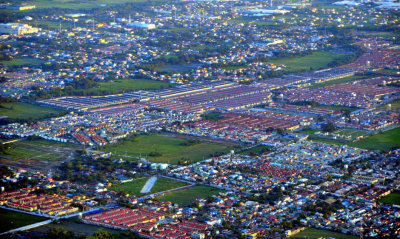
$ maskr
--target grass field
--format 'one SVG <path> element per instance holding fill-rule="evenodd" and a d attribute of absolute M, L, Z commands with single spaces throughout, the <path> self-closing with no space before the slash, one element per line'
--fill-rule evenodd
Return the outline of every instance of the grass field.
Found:
<path fill-rule="evenodd" d="M 389 194 L 390 195 L 385 196 L 380 199 L 379 198 L 379 202 L 386 204 L 396 205 L 400 205 L 400 191 L 396 191 Z"/>
<path fill-rule="evenodd" d="M 215 195 L 223 191 L 212 187 L 204 186 L 196 186 L 191 188 L 179 191 L 173 192 L 168 193 L 161 197 L 158 197 L 157 200 L 166 202 L 167 201 L 171 201 L 172 203 L 176 203 L 184 205 L 190 205 L 195 199 L 200 198 L 206 198 L 209 196 Z"/>
<path fill-rule="evenodd" d="M 317 132 L 322 130 L 312 129 L 307 129 L 305 130 L 297 131 L 297 133 L 308 134 L 312 135 L 316 132 Z"/>
<path fill-rule="evenodd" d="M 352 75 L 354 76 L 350 76 L 339 79 L 332 80 L 320 83 L 313 84 L 310 88 L 317 88 L 332 85 L 337 84 L 350 82 L 359 80 L 368 78 L 372 78 L 368 76 L 358 75 Z"/>
<path fill-rule="evenodd" d="M 43 61 L 37 59 L 31 58 L 18 58 L 8 61 L 0 61 L 0 65 L 13 66 L 31 65 L 38 65 L 42 63 Z"/>
<path fill-rule="evenodd" d="M 0 155 L 11 160 L 17 161 L 18 160 L 30 159 L 34 160 L 43 161 L 58 161 L 62 156 L 62 155 L 55 153 L 39 151 L 41 150 L 39 149 L 32 148 L 26 147 L 22 148 L 15 148 L 7 150 L 7 154 L 4 154 Z"/>
<path fill-rule="evenodd" d="M 380 133 L 377 134 L 366 138 L 356 142 L 349 143 L 349 146 L 354 147 L 367 149 L 388 151 L 389 150 L 393 147 L 400 146 L 400 127 L 397 127 L 397 128 Z"/>
<path fill-rule="evenodd" d="M 400 146 L 400 127 L 399 127 L 380 133 L 370 136 L 358 141 L 354 142 L 345 143 L 334 140 L 328 139 L 312 139 L 312 141 L 332 144 L 341 145 L 345 144 L 351 147 L 362 148 L 360 149 L 376 150 L 387 151 L 391 149 L 393 147 Z"/>
<path fill-rule="evenodd" d="M 382 69 L 377 72 L 385 73 L 396 74 L 400 74 L 400 70 L 385 69 Z"/>
<path fill-rule="evenodd" d="M 221 67 L 222 69 L 229 70 L 245 69 L 248 67 L 246 66 L 228 66 L 226 67 Z"/>
<path fill-rule="evenodd" d="M 60 160 L 65 155 L 70 153 L 70 150 L 75 150 L 81 147 L 78 145 L 72 144 L 46 140 L 42 139 L 35 139 L 33 140 L 22 140 L 18 142 L 12 143 L 12 147 L 9 149 L 7 149 L 5 154 L 0 154 L 0 158 L 2 158 L 14 161 L 24 160 L 27 159 L 39 161 L 44 161 L 55 162 Z"/>
<path fill-rule="evenodd" d="M 121 184 L 117 184 L 113 185 L 108 189 L 111 191 L 115 191 L 119 193 L 124 193 L 126 194 L 139 196 L 140 195 L 145 195 L 140 193 L 141 190 L 146 183 L 149 178 L 150 177 L 145 177 L 147 178 L 143 178 L 137 179 L 133 181 Z M 158 177 L 158 178 L 152 189 L 150 193 L 160 192 L 163 191 L 167 190 L 184 186 L 188 184 L 178 181 L 161 177 Z"/>
<path fill-rule="evenodd" d="M 281 64 L 287 66 L 286 71 L 309 70 L 311 66 L 314 70 L 318 69 L 327 68 L 329 63 L 337 59 L 341 59 L 347 55 L 345 54 L 334 54 L 330 52 L 322 51 L 318 51 L 306 56 L 284 57 L 275 59 L 271 59 L 268 63 Z"/>
<path fill-rule="evenodd" d="M 388 103 L 391 104 L 391 108 L 392 110 L 396 110 L 400 109 L 400 99 L 396 99 L 398 100 L 395 100 L 391 102 Z M 385 104 L 379 107 L 378 108 L 380 109 L 385 108 L 385 109 L 387 108 L 387 104 Z"/>
<path fill-rule="evenodd" d="M 36 5 L 37 8 L 57 8 L 76 9 L 80 9 L 84 8 L 88 9 L 92 8 L 99 7 L 103 4 L 111 5 L 112 4 L 120 4 L 133 2 L 140 3 L 148 2 L 145 0 L 83 0 L 79 1 L 73 0 L 38 0 L 34 1 L 27 1 L 23 3 L 27 4 L 31 4 Z"/>
<path fill-rule="evenodd" d="M 213 154 L 217 152 L 229 152 L 230 147 L 220 144 L 204 142 L 200 142 L 189 145 L 183 145 L 187 140 L 176 138 L 172 135 L 139 135 L 133 139 L 131 138 L 113 145 L 110 145 L 103 148 L 102 151 L 110 151 L 114 154 L 127 155 L 137 157 L 141 156 L 146 157 L 149 161 L 154 162 L 177 164 L 180 160 L 184 159 L 191 163 L 199 161 L 208 158 Z M 149 156 L 155 152 L 161 156 Z"/>
<path fill-rule="evenodd" d="M 42 221 L 47 220 L 47 219 L 41 217 L 23 213 L 21 213 L 0 208 L 0 215 L 1 221 L 0 228 L 0 232 L 4 232 L 24 226 Z"/>
<path fill-rule="evenodd" d="M 272 148 L 271 146 L 262 145 L 258 145 L 258 146 L 251 148 L 242 152 L 240 152 L 240 154 L 247 155 L 257 155 L 261 153 L 266 152 Z"/>
<path fill-rule="evenodd" d="M 317 229 L 311 228 L 309 228 L 292 236 L 290 237 L 301 238 L 313 239 L 324 238 L 329 238 L 329 237 L 337 239 L 354 239 L 358 238 L 358 237 L 330 231 L 326 230 Z"/>
<path fill-rule="evenodd" d="M 73 91 L 72 94 L 81 94 L 85 93 L 89 95 L 93 95 L 112 94 L 125 92 L 137 90 L 148 90 L 166 88 L 173 86 L 168 83 L 160 81 L 140 79 L 123 79 L 121 80 L 116 80 L 113 82 L 100 82 L 98 87 L 89 89 L 82 89 Z"/>
<path fill-rule="evenodd" d="M 315 107 L 319 108 L 330 109 L 340 111 L 352 111 L 350 112 L 358 110 L 360 108 L 352 107 L 343 106 L 335 105 L 318 105 Z"/>
<path fill-rule="evenodd" d="M 26 120 L 30 118 L 36 119 L 37 118 L 43 118 L 48 117 L 53 114 L 65 113 L 65 111 L 58 109 L 47 107 L 32 104 L 20 102 L 14 102 L 10 103 L 5 103 L 1 104 L 2 106 L 0 109 L 0 116 L 9 116 L 7 117 L 13 120 Z"/>
<path fill-rule="evenodd" d="M 186 72 L 191 70 L 194 69 L 200 65 L 198 64 L 188 64 L 184 65 L 174 64 L 168 64 L 155 69 L 157 70 L 155 71 L 162 72 Z"/>
<path fill-rule="evenodd" d="M 39 146 L 60 147 L 67 148 L 81 148 L 81 146 L 76 144 L 68 143 L 64 143 L 50 140 L 40 139 L 35 139 L 33 140 L 28 140 L 22 141 L 16 144 L 26 145 L 27 144 Z"/>

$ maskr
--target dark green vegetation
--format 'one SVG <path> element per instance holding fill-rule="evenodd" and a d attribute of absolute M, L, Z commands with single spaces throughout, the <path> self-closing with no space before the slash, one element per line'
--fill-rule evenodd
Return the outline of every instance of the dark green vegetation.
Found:
<path fill-rule="evenodd" d="M 118 80 L 107 82 L 99 82 L 97 86 L 92 88 L 75 90 L 70 93 L 73 95 L 96 95 L 113 94 L 132 91 L 137 90 L 150 90 L 166 88 L 173 86 L 168 83 L 160 81 L 140 79 L 121 79 L 123 80 Z"/>
<path fill-rule="evenodd" d="M 149 178 L 147 177 L 145 178 L 141 178 L 130 182 L 119 184 L 115 184 L 110 187 L 109 190 L 118 192 L 119 193 L 128 194 L 132 196 L 133 195 L 145 195 L 140 193 L 141 190 L 146 183 Z M 159 176 L 156 182 L 150 192 L 150 193 L 154 193 L 169 190 L 175 188 L 186 186 L 187 184 L 182 182 L 166 178 L 160 177 Z"/>
<path fill-rule="evenodd" d="M 132 232 L 125 232 L 117 231 L 110 229 L 104 229 L 100 227 L 89 225 L 75 223 L 71 223 L 62 221 L 60 224 L 54 225 L 48 225 L 45 229 L 50 228 L 49 230 L 45 230 L 43 235 L 34 238 L 49 239 L 118 239 L 136 239 L 143 238 Z M 43 229 L 41 228 L 39 228 L 34 230 L 42 233 Z"/>
<path fill-rule="evenodd" d="M 344 59 L 350 55 L 344 54 L 335 54 L 330 52 L 322 51 L 317 51 L 309 55 L 303 56 L 283 57 L 269 60 L 268 63 L 273 63 L 277 65 L 283 65 L 287 66 L 286 71 L 293 71 L 306 70 L 315 69 L 313 70 L 327 68 L 329 64 L 335 60 Z"/>
<path fill-rule="evenodd" d="M 326 230 L 317 229 L 311 228 L 309 228 L 307 229 L 292 236 L 292 237 L 299 238 L 315 239 L 322 238 L 329 238 L 329 237 L 337 239 L 355 239 L 359 237 L 344 234 L 330 231 Z"/>
<path fill-rule="evenodd" d="M 202 115 L 202 118 L 205 120 L 218 121 L 223 118 L 224 118 L 220 112 L 213 112 L 206 114 Z"/>
<path fill-rule="evenodd" d="M 34 120 L 46 118 L 59 115 L 67 112 L 59 109 L 42 106 L 27 103 L 19 102 L 11 102 L 9 103 L 2 103 L 0 107 L 0 116 L 7 116 L 9 120 L 13 121 L 24 120 L 29 120 L 33 121 Z"/>
<path fill-rule="evenodd" d="M 0 232 L 4 232 L 24 226 L 46 220 L 46 218 L 41 217 L 23 213 L 13 211 L 0 208 L 0 215 L 1 221 L 0 228 Z"/>
<path fill-rule="evenodd" d="M 242 152 L 239 153 L 241 154 L 253 156 L 258 155 L 262 153 L 268 153 L 273 148 L 270 146 L 263 145 L 259 145 L 255 147 L 253 147 Z"/>
<path fill-rule="evenodd" d="M 174 135 L 139 135 L 122 141 L 114 145 L 107 146 L 101 149 L 103 151 L 110 151 L 115 155 L 139 157 L 144 157 L 152 162 L 168 163 L 171 164 L 190 163 L 196 162 L 210 157 L 220 155 L 229 151 L 230 147 L 222 144 L 203 142 L 199 142 L 195 144 L 184 145 L 185 139 L 176 138 Z"/>
<path fill-rule="evenodd" d="M 210 196 L 215 195 L 222 191 L 222 190 L 211 187 L 205 186 L 196 186 L 191 188 L 179 191 L 172 192 L 168 193 L 163 196 L 157 198 L 157 200 L 166 202 L 167 201 L 171 201 L 172 203 L 176 203 L 184 205 L 190 205 L 195 199 L 202 198 L 207 198 Z"/>
<path fill-rule="evenodd" d="M 327 139 L 317 139 L 313 138 L 312 141 L 321 142 L 332 144 L 342 145 L 345 144 L 349 146 L 359 148 L 371 150 L 375 150 L 388 151 L 395 147 L 400 146 L 400 127 L 398 127 L 393 129 L 386 131 L 370 136 L 358 141 L 352 142 L 340 142 L 335 140 Z"/>
<path fill-rule="evenodd" d="M 59 168 L 61 172 L 59 175 L 54 175 L 53 177 L 55 180 L 62 179 L 85 184 L 86 183 L 93 183 L 118 180 L 117 176 L 110 176 L 110 174 L 114 172 L 118 169 L 130 170 L 134 170 L 138 171 L 138 174 L 128 175 L 130 177 L 136 178 L 139 173 L 144 171 L 136 168 L 137 164 L 135 161 L 127 162 L 116 162 L 116 160 L 109 158 L 99 158 L 94 160 L 90 157 L 75 157 L 73 160 L 67 161 L 62 164 Z M 90 166 L 96 169 L 91 175 L 85 173 L 85 172 Z"/>
<path fill-rule="evenodd" d="M 379 202 L 386 204 L 396 205 L 400 205 L 400 191 L 396 191 L 389 194 L 390 195 L 385 196 L 380 199 L 379 198 Z"/>

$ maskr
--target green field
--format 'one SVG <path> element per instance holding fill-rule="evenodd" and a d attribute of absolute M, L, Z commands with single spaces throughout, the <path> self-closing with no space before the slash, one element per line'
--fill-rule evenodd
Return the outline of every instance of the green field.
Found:
<path fill-rule="evenodd" d="M 38 65 L 42 63 L 43 61 L 37 59 L 31 58 L 17 58 L 7 61 L 0 61 L 0 65 L 13 66 L 33 65 Z"/>
<path fill-rule="evenodd" d="M 47 146 L 53 147 L 72 148 L 81 148 L 81 146 L 76 144 L 68 143 L 64 143 L 50 140 L 40 139 L 32 139 L 34 140 L 29 140 L 21 141 L 15 144 L 25 145 L 27 144 L 35 146 Z"/>
<path fill-rule="evenodd" d="M 358 110 L 359 108 L 354 107 L 350 107 L 337 105 L 318 105 L 315 107 L 319 108 L 330 109 L 340 111 L 352 111 L 350 112 Z"/>
<path fill-rule="evenodd" d="M 366 138 L 356 142 L 349 143 L 349 146 L 354 147 L 373 150 L 378 150 L 387 151 L 391 149 L 393 147 L 400 146 L 400 127 L 397 127 L 397 128 L 380 133 L 377 134 Z"/>
<path fill-rule="evenodd" d="M 392 110 L 396 110 L 400 109 L 400 99 L 396 99 L 398 100 L 395 100 L 391 102 L 388 103 L 391 104 L 391 108 Z M 383 108 L 385 109 L 387 108 L 387 104 L 385 104 L 379 107 L 377 108 L 381 109 Z"/>
<path fill-rule="evenodd" d="M 400 191 L 396 191 L 389 194 L 390 195 L 385 196 L 380 199 L 379 198 L 379 202 L 386 204 L 396 205 L 400 205 Z"/>
<path fill-rule="evenodd" d="M 242 152 L 240 152 L 240 154 L 247 155 L 256 155 L 267 152 L 271 149 L 273 148 L 270 146 L 263 145 L 259 145 L 255 147 L 253 147 Z"/>
<path fill-rule="evenodd" d="M 15 148 L 13 149 L 9 149 L 6 154 L 0 154 L 0 157 L 4 157 L 8 159 L 18 161 L 16 160 L 21 160 L 28 159 L 42 161 L 57 161 L 63 156 L 59 154 L 47 152 L 39 151 L 39 149 L 27 148 Z"/>
<path fill-rule="evenodd" d="M 149 178 L 150 177 L 145 177 L 147 178 L 142 178 L 129 182 L 120 184 L 116 184 L 112 185 L 109 189 L 111 191 L 115 191 L 119 193 L 122 193 L 132 195 L 145 195 L 140 193 L 141 190 L 146 183 Z M 154 193 L 167 190 L 184 186 L 188 184 L 178 181 L 161 177 L 158 177 L 158 178 L 152 189 L 150 193 Z"/>
<path fill-rule="evenodd" d="M 149 161 L 163 163 L 176 164 L 180 161 L 187 161 L 191 163 L 203 160 L 218 152 L 229 152 L 230 147 L 220 144 L 204 142 L 198 142 L 194 144 L 185 145 L 186 140 L 174 137 L 174 135 L 140 135 L 133 138 L 127 139 L 116 144 L 107 146 L 101 149 L 103 151 L 110 151 L 116 155 L 125 155 L 137 157 L 146 157 Z M 158 154 L 160 156 L 154 156 Z"/>
<path fill-rule="evenodd" d="M 358 75 L 352 75 L 354 76 L 350 76 L 338 79 L 328 81 L 320 83 L 313 84 L 310 88 L 317 88 L 332 85 L 337 84 L 350 82 L 359 80 L 363 79 L 372 78 L 368 76 Z"/>
<path fill-rule="evenodd" d="M 331 139 L 312 139 L 312 141 L 325 143 L 332 144 L 341 145 L 345 144 L 349 146 L 363 149 L 374 150 L 389 151 L 393 147 L 400 146 L 400 127 L 398 127 L 393 129 L 380 133 L 370 136 L 358 141 L 345 143 Z"/>
<path fill-rule="evenodd" d="M 56 114 L 65 113 L 65 111 L 59 109 L 42 106 L 27 103 L 19 102 L 14 102 L 10 103 L 5 103 L 1 104 L 0 111 L 0 116 L 8 116 L 9 119 L 14 120 L 26 120 L 31 118 L 34 119 L 50 117 L 51 115 Z"/>
<path fill-rule="evenodd" d="M 316 51 L 309 55 L 305 56 L 284 57 L 280 58 L 272 59 L 267 63 L 272 63 L 278 65 L 282 64 L 286 66 L 286 71 L 287 71 L 310 70 L 310 66 L 313 70 L 327 68 L 329 63 L 335 60 L 344 58 L 347 54 L 335 54 L 330 52 L 322 51 Z"/>
<path fill-rule="evenodd" d="M 296 133 L 308 134 L 311 135 L 316 134 L 314 133 L 322 130 L 312 129 L 304 129 L 306 130 L 297 131 Z"/>
<path fill-rule="evenodd" d="M 60 160 L 65 155 L 70 153 L 70 150 L 75 150 L 81 147 L 78 145 L 72 144 L 46 140 L 42 139 L 33 139 L 31 140 L 22 140 L 18 142 L 11 143 L 11 148 L 6 150 L 6 153 L 0 154 L 0 158 L 16 161 L 28 159 L 33 160 L 40 161 L 44 161 L 55 162 Z"/>
<path fill-rule="evenodd" d="M 184 205 L 190 205 L 195 199 L 200 198 L 206 198 L 209 196 L 215 195 L 222 191 L 222 190 L 211 187 L 205 186 L 196 186 L 191 188 L 179 191 L 173 192 L 168 193 L 163 196 L 157 198 L 157 200 L 166 202 L 167 201 L 171 201 L 172 203 L 176 203 Z"/>
<path fill-rule="evenodd" d="M 290 237 L 301 238 L 313 239 L 324 238 L 329 238 L 329 237 L 337 239 L 355 239 L 359 237 L 344 234 L 330 231 L 326 230 L 317 229 L 311 228 L 309 228 L 292 236 Z"/>
<path fill-rule="evenodd" d="M 236 70 L 241 69 L 245 69 L 249 66 L 229 66 L 225 67 L 221 67 L 222 69 L 229 70 Z"/>
<path fill-rule="evenodd" d="M 0 225 L 0 233 L 4 232 L 24 226 L 46 220 L 45 218 L 28 214 L 13 211 L 0 208 L 0 217 L 2 222 Z"/>
<path fill-rule="evenodd" d="M 36 5 L 37 8 L 57 8 L 76 9 L 80 9 L 85 8 L 87 9 L 99 7 L 103 4 L 108 4 L 106 5 L 115 4 L 119 4 L 130 3 L 134 2 L 141 3 L 148 2 L 145 0 L 82 0 L 78 1 L 74 0 L 38 0 L 34 1 L 27 1 L 23 3 L 27 4 L 31 4 Z"/>
<path fill-rule="evenodd" d="M 168 83 L 160 81 L 140 79 L 123 79 L 121 80 L 116 80 L 112 82 L 100 82 L 98 87 L 93 88 L 89 89 L 81 89 L 73 91 L 70 93 L 80 95 L 78 94 L 95 95 L 112 94 L 132 91 L 137 90 L 149 90 L 165 88 L 171 87 L 172 85 Z"/>

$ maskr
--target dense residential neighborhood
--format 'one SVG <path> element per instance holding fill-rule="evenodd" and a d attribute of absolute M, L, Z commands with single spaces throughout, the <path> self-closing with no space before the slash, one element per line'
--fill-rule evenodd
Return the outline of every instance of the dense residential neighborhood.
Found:
<path fill-rule="evenodd" d="M 400 17 L 398 1 L 345 1 L 323 0 L 282 1 L 200 0 L 165 1 L 120 0 L 112 1 L 16 0 L 0 2 L 0 214 L 2 219 L 0 238 L 277 238 L 400 238 Z"/>

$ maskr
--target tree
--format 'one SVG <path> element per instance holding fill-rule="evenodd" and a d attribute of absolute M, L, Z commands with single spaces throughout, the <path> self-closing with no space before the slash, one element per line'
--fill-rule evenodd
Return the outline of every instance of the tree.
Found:
<path fill-rule="evenodd" d="M 333 132 L 337 130 L 337 129 L 334 123 L 333 122 L 329 122 L 327 123 L 322 125 L 321 128 L 324 132 Z"/>

